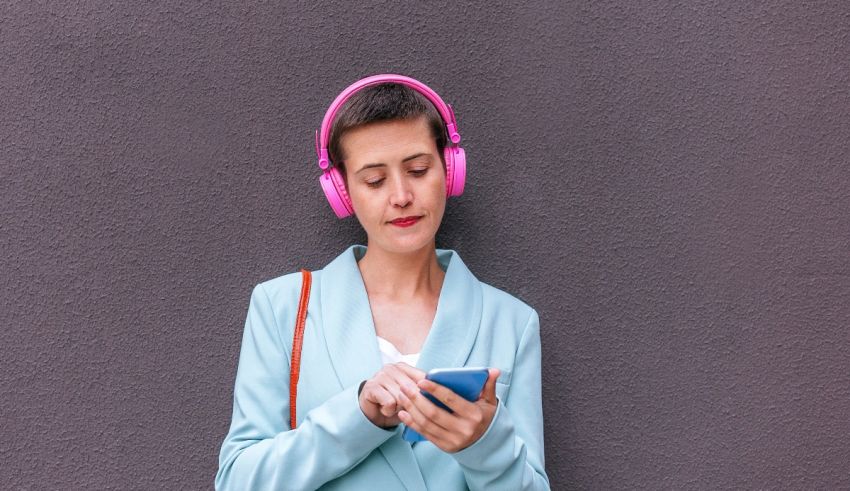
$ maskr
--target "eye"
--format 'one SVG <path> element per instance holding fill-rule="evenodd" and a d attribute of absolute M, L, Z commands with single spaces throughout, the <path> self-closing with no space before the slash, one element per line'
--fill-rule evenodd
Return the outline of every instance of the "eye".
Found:
<path fill-rule="evenodd" d="M 376 188 L 380 187 L 385 179 L 381 178 L 370 181 L 365 181 L 365 184 L 371 188 Z M 428 172 L 429 168 L 425 168 L 417 169 L 413 169 L 408 171 L 416 177 L 420 177 Z"/>

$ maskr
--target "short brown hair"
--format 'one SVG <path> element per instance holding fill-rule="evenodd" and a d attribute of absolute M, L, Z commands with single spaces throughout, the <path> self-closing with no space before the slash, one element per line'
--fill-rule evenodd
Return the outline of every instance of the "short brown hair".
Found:
<path fill-rule="evenodd" d="M 434 105 L 423 95 L 416 90 L 403 84 L 394 82 L 386 82 L 361 89 L 348 99 L 338 111 L 331 126 L 328 147 L 329 158 L 334 166 L 345 176 L 344 157 L 340 143 L 342 135 L 349 130 L 368 123 L 400 119 L 413 119 L 425 115 L 435 141 L 440 157 L 445 168 L 443 152 L 447 142 L 445 123 Z"/>

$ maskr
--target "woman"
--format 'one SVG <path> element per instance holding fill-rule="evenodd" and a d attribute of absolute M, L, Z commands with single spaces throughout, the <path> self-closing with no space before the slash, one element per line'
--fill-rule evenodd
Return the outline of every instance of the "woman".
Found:
<path fill-rule="evenodd" d="M 296 272 L 257 284 L 251 296 L 236 376 L 232 424 L 222 446 L 215 483 L 217 489 L 368 489 L 373 490 L 550 489 L 544 465 L 541 395 L 539 321 L 535 310 L 515 297 L 475 279 L 455 250 L 435 249 L 435 237 L 444 213 L 447 195 L 459 195 L 463 190 L 465 163 L 452 110 L 434 92 L 416 80 L 396 75 L 378 75 L 358 81 L 339 95 L 326 114 L 317 141 L 323 188 L 338 217 L 354 214 L 367 233 L 367 246 L 353 245 L 313 276 L 301 356 L 295 429 L 290 428 L 289 373 L 294 328 L 302 277 Z M 480 399 L 472 403 L 423 378 L 430 368 L 490 366 L 489 376 Z M 429 440 L 412 444 L 401 438 L 406 425 Z M 420 388 L 434 395 L 455 412 L 446 412 L 421 395 Z"/>

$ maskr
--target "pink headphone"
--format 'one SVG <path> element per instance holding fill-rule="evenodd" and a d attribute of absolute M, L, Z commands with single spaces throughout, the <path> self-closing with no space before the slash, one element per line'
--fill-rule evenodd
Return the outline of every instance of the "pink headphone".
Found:
<path fill-rule="evenodd" d="M 316 130 L 316 148 L 319 165 L 323 172 L 319 182 L 335 214 L 341 219 L 353 215 L 353 207 L 345 186 L 343 177 L 338 169 L 330 166 L 328 151 L 330 128 L 338 110 L 352 95 L 362 88 L 381 83 L 394 82 L 406 85 L 418 91 L 434 104 L 446 125 L 447 134 L 451 143 L 446 145 L 444 152 L 446 167 L 446 188 L 447 196 L 460 196 L 464 188 L 466 172 L 465 152 L 459 145 L 461 137 L 457 130 L 457 123 L 452 108 L 441 99 L 439 95 L 424 84 L 409 77 L 393 74 L 381 74 L 364 78 L 352 84 L 336 97 L 324 116 L 320 130 Z"/>

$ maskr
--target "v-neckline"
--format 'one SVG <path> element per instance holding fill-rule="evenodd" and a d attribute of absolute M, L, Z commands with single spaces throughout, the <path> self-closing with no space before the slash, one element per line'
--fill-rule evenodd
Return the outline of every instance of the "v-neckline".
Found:
<path fill-rule="evenodd" d="M 421 355 L 439 319 L 440 307 L 446 302 L 444 299 L 444 292 L 446 292 L 446 281 L 450 264 L 452 259 L 452 255 L 445 255 L 437 254 L 438 267 L 443 271 L 443 279 L 441 283 L 434 316 L 429 327 L 428 332 L 417 355 Z M 356 272 L 362 286 L 362 291 L 366 297 L 368 314 L 369 319 L 375 339 L 376 344 L 378 344 L 378 338 L 385 340 L 391 346 L 402 356 L 409 356 L 400 352 L 394 344 L 390 342 L 385 338 L 378 336 L 372 311 L 372 307 L 371 303 L 362 273 L 359 267 L 359 262 L 364 256 L 369 247 L 361 245 L 352 246 L 354 259 L 354 264 Z"/>

